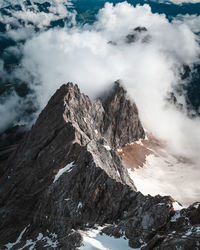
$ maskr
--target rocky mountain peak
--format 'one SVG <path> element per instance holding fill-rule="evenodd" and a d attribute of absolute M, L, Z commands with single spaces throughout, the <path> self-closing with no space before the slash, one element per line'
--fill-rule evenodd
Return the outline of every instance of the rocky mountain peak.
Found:
<path fill-rule="evenodd" d="M 167 245 L 171 250 L 173 245 L 187 249 L 195 249 L 199 239 L 198 225 L 199 221 L 199 205 L 196 204 L 180 212 L 175 211 L 174 200 L 170 197 L 152 196 L 145 196 L 138 192 L 116 150 L 133 141 L 144 137 L 144 132 L 138 114 L 136 105 L 127 98 L 125 89 L 117 82 L 105 98 L 101 98 L 92 102 L 88 96 L 81 93 L 77 85 L 71 83 L 61 86 L 51 98 L 32 128 L 24 137 L 15 150 L 4 164 L 1 178 L 0 201 L 0 233 L 1 245 L 6 249 L 23 249 L 27 247 L 39 249 L 76 249 L 81 246 L 83 239 L 82 231 L 90 229 L 97 225 L 103 226 L 102 233 L 117 237 L 127 237 L 130 246 L 135 248 L 142 247 L 146 249 L 162 249 Z M 190 227 L 194 230 L 190 232 L 193 238 L 192 242 L 187 233 Z M 178 232 L 172 237 L 174 229 Z"/>
<path fill-rule="evenodd" d="M 89 97 L 81 93 L 77 85 L 70 83 L 61 87 L 51 99 L 48 105 L 54 106 L 54 102 L 58 103 L 57 98 L 61 100 L 60 96 L 64 96 L 64 107 L 63 116 L 66 123 L 71 122 L 83 137 L 81 138 L 83 145 L 92 139 L 98 139 L 106 143 L 114 149 L 122 147 L 129 143 L 144 137 L 144 131 L 139 118 L 136 105 L 127 98 L 127 94 L 126 92 L 119 82 L 116 82 L 110 92 L 106 93 L 106 97 L 100 98 L 93 102 L 89 98 Z"/>
<path fill-rule="evenodd" d="M 109 139 L 111 143 L 115 148 L 119 147 L 121 148 L 127 144 L 145 137 L 145 133 L 140 121 L 137 108 L 134 102 L 127 97 L 127 93 L 125 89 L 121 86 L 119 81 L 116 81 L 113 88 L 109 93 L 103 100 L 103 105 L 105 112 L 104 119 L 103 134 Z"/>

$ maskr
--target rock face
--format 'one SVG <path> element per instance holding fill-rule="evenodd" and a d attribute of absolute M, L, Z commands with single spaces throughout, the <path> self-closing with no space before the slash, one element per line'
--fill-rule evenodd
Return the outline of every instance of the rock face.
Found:
<path fill-rule="evenodd" d="M 119 82 L 115 82 L 115 84 L 112 90 L 106 98 L 102 100 L 102 103 L 105 111 L 104 114 L 104 120 L 103 125 L 100 129 L 101 134 L 108 140 L 113 148 L 122 147 L 126 145 L 126 144 L 145 137 L 145 134 L 142 126 L 138 116 L 138 112 L 136 104 L 127 99 L 126 92 L 120 85 Z"/>
<path fill-rule="evenodd" d="M 126 36 L 126 42 L 129 44 L 135 42 L 139 39 L 139 34 L 141 37 L 141 32 L 142 34 L 142 38 L 142 42 L 147 42 L 149 39 L 150 38 L 149 35 L 144 34 L 146 35 L 143 34 L 144 33 L 146 33 L 148 31 L 146 27 L 143 27 L 139 26 L 135 28 L 134 28 L 131 33 Z"/>
<path fill-rule="evenodd" d="M 123 40 L 119 41 L 108 41 L 108 45 L 109 44 L 113 46 L 116 46 L 122 43 L 131 44 L 137 42 L 143 43 L 147 43 L 151 42 L 151 37 L 148 32 L 147 28 L 142 26 L 138 26 L 131 30 L 130 31 L 124 38 Z"/>
<path fill-rule="evenodd" d="M 40 115 L 36 123 L 26 135 L 17 148 L 4 164 L 1 180 L 0 197 L 1 208 L 0 213 L 0 246 L 10 249 L 18 249 L 28 247 L 39 249 L 76 249 L 81 245 L 82 237 L 79 231 L 91 228 L 96 224 L 104 226 L 103 233 L 117 237 L 126 236 L 131 247 L 144 247 L 144 249 L 176 249 L 182 247 L 181 249 L 198 249 L 200 231 L 198 226 L 200 215 L 198 203 L 177 213 L 173 208 L 174 200 L 170 197 L 152 196 L 144 196 L 137 191 L 116 150 L 133 141 L 144 137 L 144 131 L 140 122 L 136 105 L 127 99 L 126 92 L 117 82 L 105 98 L 92 102 L 89 97 L 81 93 L 77 86 L 70 83 L 64 85 L 56 92 Z"/>

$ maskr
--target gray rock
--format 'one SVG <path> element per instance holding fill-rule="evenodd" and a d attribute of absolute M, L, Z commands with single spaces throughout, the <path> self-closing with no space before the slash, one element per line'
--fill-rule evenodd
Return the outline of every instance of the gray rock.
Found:
<path fill-rule="evenodd" d="M 98 225 L 111 224 L 103 228 L 102 232 L 116 237 L 125 236 L 128 240 L 131 247 L 143 247 L 147 249 L 174 249 L 179 246 L 183 249 L 195 249 L 199 241 L 199 209 L 196 204 L 187 209 L 182 209 L 178 217 L 173 208 L 173 201 L 172 197 L 150 196 L 145 196 L 138 192 L 115 149 L 122 147 L 126 144 L 144 137 L 144 131 L 140 122 L 136 105 L 127 98 L 125 91 L 117 81 L 111 91 L 105 97 L 92 102 L 88 96 L 80 93 L 78 86 L 71 83 L 64 85 L 56 92 L 38 118 L 37 122 L 25 136 L 17 148 L 5 163 L 3 175 L 0 180 L 1 184 L 0 193 L 0 237 L 2 246 L 7 246 L 8 242 L 14 242 L 12 249 L 23 247 L 33 246 L 37 249 L 76 249 L 81 245 L 82 237 L 79 231 Z M 194 229 L 192 241 L 188 231 Z M 176 229 L 176 234 L 171 233 Z M 20 235 L 21 239 L 16 242 Z"/>

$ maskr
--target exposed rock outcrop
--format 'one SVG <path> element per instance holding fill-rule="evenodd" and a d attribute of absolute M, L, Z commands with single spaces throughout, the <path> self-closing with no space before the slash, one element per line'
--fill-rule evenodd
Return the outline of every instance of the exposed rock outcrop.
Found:
<path fill-rule="evenodd" d="M 77 86 L 70 83 L 64 85 L 56 92 L 40 115 L 35 125 L 26 135 L 18 147 L 5 164 L 2 178 L 0 180 L 1 184 L 0 195 L 1 199 L 0 220 L 0 245 L 10 249 L 18 249 L 32 246 L 38 249 L 48 248 L 65 249 L 75 249 L 81 245 L 82 237 L 79 231 L 92 227 L 96 224 L 101 225 L 111 224 L 104 227 L 103 232 L 118 237 L 123 233 L 129 241 L 131 247 L 139 247 L 143 246 L 147 249 L 161 249 L 165 247 L 180 246 L 184 249 L 188 246 L 197 247 L 200 232 L 191 232 L 193 239 L 188 241 L 187 231 L 193 227 L 198 229 L 199 219 L 199 209 L 197 205 L 178 213 L 173 210 L 173 201 L 172 197 L 150 196 L 145 196 L 138 192 L 115 150 L 129 143 L 144 137 L 144 131 L 140 122 L 136 105 L 127 99 L 126 92 L 117 81 L 110 93 L 102 100 L 91 101 L 88 96 L 81 94 Z M 172 234 L 173 229 L 178 233 Z"/>
<path fill-rule="evenodd" d="M 139 26 L 129 31 L 129 33 L 122 39 L 124 40 L 114 41 L 108 41 L 108 44 L 115 46 L 119 45 L 123 43 L 130 44 L 132 44 L 136 42 L 145 43 L 149 43 L 151 41 L 151 37 L 148 33 L 147 27 Z"/>

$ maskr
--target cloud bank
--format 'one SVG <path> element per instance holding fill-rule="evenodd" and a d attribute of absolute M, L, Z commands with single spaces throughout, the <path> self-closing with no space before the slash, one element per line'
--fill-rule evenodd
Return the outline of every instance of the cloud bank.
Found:
<path fill-rule="evenodd" d="M 68 17 L 68 22 L 75 24 L 75 11 L 68 11 L 67 7 L 73 6 L 69 1 L 62 0 L 50 1 L 42 1 L 36 0 L 38 1 L 30 1 L 30 4 L 27 4 L 23 1 L 8 2 L 8 6 L 12 6 L 16 5 L 20 6 L 20 9 L 12 10 L 14 9 L 7 9 L 8 15 L 0 14 L 0 22 L 6 24 L 7 31 L 8 31 L 7 35 L 9 35 L 9 30 L 17 33 L 19 28 L 24 28 L 28 29 L 35 28 L 41 29 L 50 26 L 51 22 L 60 20 Z M 37 4 L 37 2 L 41 4 L 45 2 L 50 4 L 44 10 L 40 9 Z M 13 25 L 16 29 L 11 29 Z M 28 30 L 23 30 L 26 32 Z M 1 4 L 0 8 L 2 8 Z"/>
<path fill-rule="evenodd" d="M 0 2 L 0 8 L 5 8 L 7 6 L 19 5 L 23 5 L 25 1 L 23 0 L 4 0 Z M 52 4 L 52 2 L 56 4 L 60 3 L 64 3 L 66 5 L 71 5 L 71 1 L 67 0 L 69 1 L 63 0 L 58 0 L 54 1 L 50 0 L 30 0 L 31 5 L 32 5 L 33 7 L 34 3 L 39 3 L 41 4 L 46 2 L 47 4 L 47 2 L 51 4 Z"/>
<path fill-rule="evenodd" d="M 180 74 L 183 65 L 189 65 L 191 68 L 194 63 L 198 62 L 200 49 L 195 36 L 188 26 L 183 23 L 169 22 L 164 15 L 152 14 L 149 5 L 132 7 L 129 3 L 120 3 L 115 6 L 108 4 L 100 11 L 97 17 L 97 22 L 90 26 L 79 27 L 60 29 L 52 29 L 42 33 L 34 37 L 25 44 L 23 53 L 22 68 L 15 73 L 22 78 L 26 75 L 31 75 L 32 79 L 31 87 L 37 94 L 37 101 L 42 109 L 49 98 L 59 86 L 67 81 L 77 82 L 81 90 L 94 97 L 117 79 L 122 80 L 130 95 L 137 103 L 144 126 L 160 138 L 168 141 L 173 150 L 186 156 L 197 153 L 200 148 L 196 152 L 196 148 L 200 143 L 200 136 L 198 139 L 199 123 L 199 119 L 189 119 L 184 113 L 179 111 L 172 107 L 166 107 L 165 97 L 168 92 L 181 81 Z M 147 34 L 149 41 L 142 43 L 142 34 L 138 33 L 138 39 L 133 43 L 127 44 L 125 40 L 126 36 L 139 26 L 143 26 L 147 28 Z M 191 137 L 191 127 L 194 134 L 194 138 Z"/>

